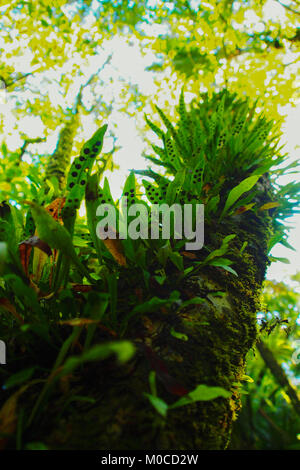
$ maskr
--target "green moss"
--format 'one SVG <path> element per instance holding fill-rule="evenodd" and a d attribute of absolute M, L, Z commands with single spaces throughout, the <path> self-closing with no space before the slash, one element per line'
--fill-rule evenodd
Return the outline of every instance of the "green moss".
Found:
<path fill-rule="evenodd" d="M 70 119 L 63 128 L 60 133 L 58 142 L 54 153 L 49 159 L 46 170 L 46 180 L 52 177 L 56 177 L 59 183 L 60 190 L 65 186 L 66 175 L 66 171 L 70 163 L 74 138 L 76 134 L 79 124 L 79 114 L 75 112 Z"/>

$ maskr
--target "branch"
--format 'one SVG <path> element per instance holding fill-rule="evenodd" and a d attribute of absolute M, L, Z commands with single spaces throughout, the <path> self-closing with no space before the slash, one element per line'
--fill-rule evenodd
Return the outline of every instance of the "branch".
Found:
<path fill-rule="evenodd" d="M 271 426 L 274 429 L 281 435 L 284 440 L 288 442 L 289 441 L 289 437 L 288 433 L 279 427 L 268 415 L 262 408 L 259 408 L 258 412 Z"/>
<path fill-rule="evenodd" d="M 11 81 L 7 81 L 1 76 L 0 75 L 0 79 L 4 84 L 6 89 L 13 85 L 17 82 L 23 79 L 28 77 L 29 76 L 33 75 L 33 72 L 28 72 L 30 73 L 27 73 L 18 77 L 19 78 L 12 79 Z"/>
<path fill-rule="evenodd" d="M 75 104 L 74 109 L 75 107 L 75 113 L 79 112 L 78 111 L 79 106 L 83 106 L 82 103 L 82 93 L 84 89 L 85 88 L 90 85 L 94 78 L 98 76 L 99 74 L 104 68 L 111 60 L 113 54 L 110 54 L 108 57 L 99 69 L 94 73 L 93 73 L 85 84 L 81 85 L 78 95 L 76 97 Z"/>
<path fill-rule="evenodd" d="M 281 387 L 285 389 L 287 394 L 289 397 L 294 408 L 298 415 L 300 415 L 300 402 L 296 392 L 290 383 L 283 369 L 279 363 L 276 360 L 272 352 L 266 345 L 266 344 L 259 340 L 256 345 L 259 352 L 265 363 L 270 370 L 276 380 Z"/>
<path fill-rule="evenodd" d="M 286 68 L 287 67 L 294 64 L 299 62 L 299 58 L 297 57 L 295 60 L 285 64 L 282 64 L 282 67 Z"/>
<path fill-rule="evenodd" d="M 32 139 L 28 138 L 24 138 L 24 143 L 21 148 L 20 150 L 19 159 L 21 161 L 23 156 L 25 153 L 28 145 L 30 144 L 44 142 L 46 139 L 46 137 L 37 137 L 39 138 L 34 138 Z"/>

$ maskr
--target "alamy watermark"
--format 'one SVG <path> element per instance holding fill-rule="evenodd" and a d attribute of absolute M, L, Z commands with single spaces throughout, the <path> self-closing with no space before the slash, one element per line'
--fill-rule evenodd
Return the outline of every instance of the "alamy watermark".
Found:
<path fill-rule="evenodd" d="M 185 247 L 186 250 L 199 250 L 203 247 L 204 241 L 204 204 L 198 204 L 194 205 L 188 204 L 181 205 L 176 203 L 170 206 L 167 204 L 152 204 L 150 211 L 146 204 L 140 203 L 131 204 L 128 208 L 128 202 L 127 197 L 121 198 L 120 211 L 116 211 L 115 206 L 107 203 L 99 205 L 96 212 L 96 216 L 101 218 L 97 225 L 96 230 L 97 235 L 101 240 L 110 239 L 125 239 L 130 238 L 134 240 L 139 239 L 168 239 L 172 238 L 177 239 L 186 240 Z"/>

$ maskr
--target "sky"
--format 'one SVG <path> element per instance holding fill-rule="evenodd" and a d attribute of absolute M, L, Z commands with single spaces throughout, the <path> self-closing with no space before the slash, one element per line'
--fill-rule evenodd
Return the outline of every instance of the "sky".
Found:
<path fill-rule="evenodd" d="M 274 247 L 271 253 L 274 257 L 282 257 L 290 260 L 290 264 L 286 264 L 279 262 L 272 263 L 268 270 L 268 278 L 271 279 L 287 281 L 290 275 L 294 274 L 300 270 L 300 213 L 286 220 L 288 225 L 292 227 L 290 231 L 288 242 L 295 248 L 295 252 L 278 244 Z M 287 106 L 282 111 L 287 117 L 283 127 L 282 128 L 283 133 L 282 138 L 282 144 L 286 144 L 284 151 L 288 153 L 292 161 L 300 158 L 300 103 L 295 107 Z M 291 181 L 299 181 L 299 174 L 288 177 L 281 178 L 283 183 L 287 183 Z"/>

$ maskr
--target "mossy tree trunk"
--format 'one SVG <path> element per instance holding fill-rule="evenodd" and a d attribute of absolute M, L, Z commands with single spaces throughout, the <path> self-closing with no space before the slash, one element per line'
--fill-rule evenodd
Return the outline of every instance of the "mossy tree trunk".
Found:
<path fill-rule="evenodd" d="M 62 190 L 65 185 L 66 171 L 70 164 L 71 157 L 74 138 L 78 129 L 79 123 L 79 114 L 78 110 L 74 113 L 73 113 L 60 132 L 58 142 L 54 153 L 49 159 L 46 169 L 45 178 L 49 179 L 53 177 L 57 178 L 60 190 Z"/>
<path fill-rule="evenodd" d="M 49 436 L 48 443 L 52 448 L 121 450 L 128 449 L 191 449 L 225 449 L 229 443 L 232 425 L 240 408 L 239 386 L 243 376 L 246 356 L 256 340 L 256 313 L 259 308 L 259 297 L 268 261 L 267 254 L 267 242 L 271 232 L 271 219 L 267 210 L 259 216 L 250 212 L 231 217 L 229 221 L 211 221 L 205 228 L 205 243 L 211 250 L 219 248 L 224 236 L 235 233 L 236 237 L 231 244 L 228 255 L 234 262 L 233 267 L 238 273 L 238 277 L 220 268 L 209 266 L 185 281 L 178 279 L 178 271 L 170 272 L 173 288 L 179 290 L 183 299 L 202 297 L 204 302 L 199 305 L 190 305 L 183 309 L 162 309 L 138 319 L 125 335 L 137 345 L 137 353 L 133 361 L 125 367 L 119 367 L 110 361 L 102 363 L 91 369 L 85 379 L 97 401 L 97 405 L 80 407 L 77 413 L 62 420 L 56 430 Z M 199 402 L 169 411 L 165 419 L 157 413 L 143 392 L 149 392 L 149 371 L 156 370 L 158 396 L 170 404 L 178 399 L 183 390 L 192 390 L 198 385 L 220 386 L 232 392 L 231 397 Z M 124 294 L 124 300 L 142 286 L 134 272 L 128 272 L 120 280 L 119 288 Z M 171 294 L 152 280 L 153 295 L 163 297 Z M 169 333 L 173 329 L 188 336 L 188 341 L 180 340 Z M 268 178 L 260 178 L 261 188 L 269 189 Z M 248 246 L 240 252 L 246 241 Z"/>

